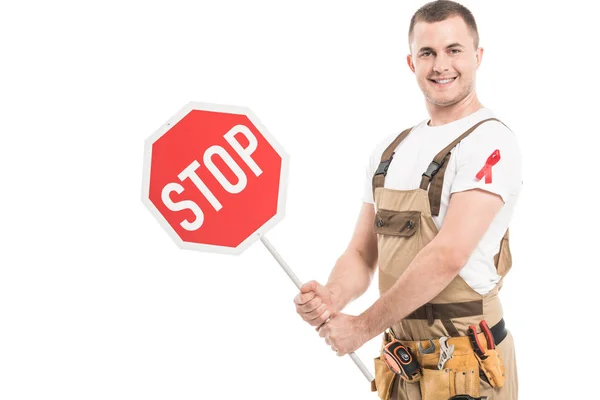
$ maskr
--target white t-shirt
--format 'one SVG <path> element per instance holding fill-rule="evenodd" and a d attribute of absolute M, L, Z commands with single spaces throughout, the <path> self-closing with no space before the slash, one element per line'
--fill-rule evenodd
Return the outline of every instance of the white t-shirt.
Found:
<path fill-rule="evenodd" d="M 500 279 L 494 265 L 494 255 L 498 253 L 500 242 L 508 226 L 522 186 L 522 165 L 520 148 L 515 134 L 499 121 L 488 121 L 481 125 L 454 148 L 445 172 L 439 216 L 433 218 L 439 230 L 443 223 L 451 193 L 477 188 L 500 195 L 505 203 L 459 274 L 475 291 L 483 295 L 490 291 Z M 433 159 L 440 151 L 476 123 L 484 119 L 495 117 L 491 110 L 483 108 L 463 118 L 444 125 L 432 127 L 427 124 L 429 119 L 423 121 L 415 127 L 396 149 L 385 179 L 384 187 L 399 190 L 411 190 L 419 188 L 422 176 Z M 378 144 L 372 153 L 366 171 L 363 202 L 373 203 L 372 178 L 381 160 L 382 153 L 399 133 L 394 133 Z M 475 177 L 485 165 L 487 160 L 498 149 L 501 158 L 491 168 L 491 182 L 486 184 L 486 176 L 479 180 Z"/>

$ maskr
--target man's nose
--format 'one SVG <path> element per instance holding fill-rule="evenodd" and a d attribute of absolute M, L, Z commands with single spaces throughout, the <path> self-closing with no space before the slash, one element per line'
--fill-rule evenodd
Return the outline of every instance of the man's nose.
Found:
<path fill-rule="evenodd" d="M 449 70 L 450 61 L 448 57 L 443 54 L 436 56 L 435 61 L 433 67 L 434 71 L 438 73 L 442 73 Z"/>

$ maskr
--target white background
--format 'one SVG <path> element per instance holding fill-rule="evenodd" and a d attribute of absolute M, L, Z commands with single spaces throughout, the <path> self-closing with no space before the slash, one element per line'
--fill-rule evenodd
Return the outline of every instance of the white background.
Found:
<path fill-rule="evenodd" d="M 143 141 L 190 100 L 249 106 L 291 156 L 286 218 L 266 235 L 302 280 L 326 280 L 331 267 L 348 242 L 360 208 L 365 164 L 374 145 L 384 137 L 426 118 L 423 98 L 406 63 L 408 22 L 422 1 L 327 2 L 205 1 L 181 2 L 20 2 L 0 7 L 0 127 L 0 399 L 227 399 L 248 398 L 375 399 L 366 380 L 348 357 L 338 358 L 295 313 L 292 300 L 297 290 L 259 241 L 240 257 L 180 250 L 141 202 Z M 478 20 L 484 56 L 478 75 L 478 97 L 518 134 L 524 157 L 524 188 L 511 227 L 514 266 L 501 292 L 507 324 L 515 336 L 518 355 L 521 399 L 594 396 L 597 359 L 596 337 L 591 325 L 596 323 L 598 192 L 598 84 L 597 25 L 584 0 L 563 3 L 511 1 L 464 1 Z M 375 285 L 346 311 L 359 314 L 378 297 Z M 375 339 L 356 352 L 370 369 L 380 342 Z"/>

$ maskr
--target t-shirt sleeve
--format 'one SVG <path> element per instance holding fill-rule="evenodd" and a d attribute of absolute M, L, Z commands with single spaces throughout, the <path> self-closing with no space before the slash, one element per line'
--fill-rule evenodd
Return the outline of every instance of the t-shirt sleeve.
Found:
<path fill-rule="evenodd" d="M 382 154 L 397 135 L 398 134 L 391 134 L 375 146 L 372 150 L 365 167 L 364 178 L 364 184 L 362 201 L 366 203 L 374 203 L 372 184 L 374 174 L 380 163 Z"/>
<path fill-rule="evenodd" d="M 459 192 L 474 189 L 481 189 L 501 196 L 504 202 L 519 192 L 522 186 L 522 162 L 520 148 L 515 134 L 502 124 L 497 122 L 490 122 L 483 125 L 461 142 L 459 151 L 457 155 L 457 166 L 456 175 L 451 186 L 451 193 Z"/>
<path fill-rule="evenodd" d="M 365 167 L 364 178 L 363 176 L 364 184 L 362 201 L 366 203 L 374 203 L 372 184 L 374 174 L 379 163 L 379 160 L 377 159 L 375 154 L 376 150 L 374 150 L 371 154 Z"/>

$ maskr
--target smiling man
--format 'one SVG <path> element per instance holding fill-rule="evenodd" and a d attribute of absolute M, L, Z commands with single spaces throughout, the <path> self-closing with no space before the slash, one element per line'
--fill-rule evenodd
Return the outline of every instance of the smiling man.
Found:
<path fill-rule="evenodd" d="M 513 339 L 505 324 L 499 294 L 504 277 L 512 266 L 508 235 L 508 227 L 522 186 L 520 149 L 515 135 L 478 100 L 475 88 L 477 70 L 482 61 L 483 54 L 474 17 L 470 11 L 458 3 L 441 0 L 426 4 L 415 13 L 410 22 L 407 63 L 424 95 L 429 118 L 404 131 L 392 135 L 375 147 L 367 166 L 363 203 L 352 239 L 334 267 L 325 286 L 313 281 L 306 283 L 294 300 L 299 315 L 313 326 L 339 356 L 354 351 L 367 341 L 383 333 L 383 346 L 404 346 L 418 365 L 416 379 L 394 373 L 393 354 L 387 361 L 385 356 L 375 359 L 376 389 L 382 399 L 435 400 L 479 398 L 485 396 L 496 400 L 517 399 L 518 383 Z M 376 270 L 381 297 L 359 317 L 341 313 L 346 305 L 366 291 Z"/>

